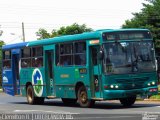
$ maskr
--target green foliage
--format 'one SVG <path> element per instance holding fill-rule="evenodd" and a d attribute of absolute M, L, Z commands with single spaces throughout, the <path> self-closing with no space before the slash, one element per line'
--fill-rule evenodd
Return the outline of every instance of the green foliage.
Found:
<path fill-rule="evenodd" d="M 158 85 L 158 91 L 159 91 L 158 95 L 151 96 L 150 100 L 151 99 L 160 100 L 160 85 Z"/>
<path fill-rule="evenodd" d="M 81 25 L 79 25 L 76 23 L 73 24 L 69 26 L 64 27 L 66 26 L 59 27 L 61 28 L 58 30 L 53 29 L 51 33 L 48 33 L 47 30 L 41 28 L 38 32 L 35 33 L 41 37 L 37 39 L 39 39 L 52 38 L 58 36 L 64 35 L 68 35 L 79 34 L 85 32 L 89 32 L 93 30 L 91 28 L 87 28 L 85 24 Z"/>
<path fill-rule="evenodd" d="M 150 29 L 152 33 L 155 40 L 156 40 L 155 45 L 156 43 L 156 47 L 158 47 L 157 40 L 160 40 L 160 0 L 146 0 L 147 2 L 148 3 L 143 3 L 143 10 L 142 8 L 141 12 L 137 13 L 133 13 L 134 17 L 130 20 L 126 20 L 124 24 L 123 23 L 122 28 L 145 28 Z"/>
<path fill-rule="evenodd" d="M 87 28 L 85 24 L 81 25 L 79 25 L 76 23 L 75 23 L 70 26 L 65 27 L 61 27 L 60 30 L 57 31 L 58 35 L 67 35 L 80 34 L 80 33 L 92 31 L 92 29 L 91 28 Z"/>
<path fill-rule="evenodd" d="M 159 100 L 160 100 L 160 93 L 159 95 L 155 95 L 150 97 L 150 99 Z"/>
<path fill-rule="evenodd" d="M 36 31 L 36 35 L 41 37 L 39 39 L 51 38 L 50 37 L 50 33 L 46 32 L 48 31 L 42 28 L 41 27 L 37 33 Z"/>
<path fill-rule="evenodd" d="M 0 47 L 1 49 L 3 45 L 5 45 L 4 41 L 0 41 Z"/>

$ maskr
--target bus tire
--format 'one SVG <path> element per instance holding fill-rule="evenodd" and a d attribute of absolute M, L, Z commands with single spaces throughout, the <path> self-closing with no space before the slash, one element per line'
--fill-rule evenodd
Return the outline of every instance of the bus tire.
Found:
<path fill-rule="evenodd" d="M 32 84 L 31 86 L 30 84 L 27 88 L 27 95 L 26 93 L 28 104 L 31 104 L 32 105 L 36 103 L 36 97 L 34 96 L 34 92 Z"/>
<path fill-rule="evenodd" d="M 67 105 L 71 105 L 76 103 L 77 101 L 77 99 L 67 98 L 61 98 L 64 104 Z"/>
<path fill-rule="evenodd" d="M 134 97 L 121 98 L 120 100 L 121 104 L 125 107 L 129 107 L 133 105 L 134 104 L 136 100 L 136 96 L 132 96 Z"/>
<path fill-rule="evenodd" d="M 44 97 L 35 97 L 34 94 L 33 86 L 31 85 L 30 84 L 27 88 L 27 99 L 28 103 L 32 105 L 35 104 L 44 104 Z"/>
<path fill-rule="evenodd" d="M 78 96 L 77 94 L 78 100 L 78 102 L 81 107 L 92 107 L 94 105 L 95 101 L 90 99 L 88 99 L 87 92 L 85 86 L 81 86 L 78 90 Z"/>

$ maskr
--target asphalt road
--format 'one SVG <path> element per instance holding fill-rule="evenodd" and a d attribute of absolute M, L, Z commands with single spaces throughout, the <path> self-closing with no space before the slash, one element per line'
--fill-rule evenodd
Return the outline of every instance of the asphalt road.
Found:
<path fill-rule="evenodd" d="M 43 105 L 28 105 L 25 97 L 15 97 L 7 95 L 3 93 L 0 93 L 0 120 L 5 119 L 23 119 L 19 117 L 20 118 L 11 117 L 8 115 L 21 115 L 26 114 L 29 116 L 25 119 L 39 120 L 46 119 L 46 120 L 53 119 L 73 119 L 94 120 L 98 119 L 99 120 L 127 120 L 149 120 L 149 118 L 157 118 L 154 120 L 160 120 L 160 101 L 158 102 L 141 101 L 137 101 L 132 107 L 128 108 L 123 107 L 119 102 L 120 101 L 110 101 L 96 102 L 95 106 L 91 108 L 80 108 L 78 104 L 69 106 L 64 105 L 60 99 L 45 100 L 45 104 Z"/>

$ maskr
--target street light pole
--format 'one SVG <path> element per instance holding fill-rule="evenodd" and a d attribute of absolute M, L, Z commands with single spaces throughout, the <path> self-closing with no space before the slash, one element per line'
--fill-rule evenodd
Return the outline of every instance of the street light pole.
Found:
<path fill-rule="evenodd" d="M 2 32 L 4 31 L 0 30 L 0 36 L 4 33 Z M 1 29 L 1 24 L 0 27 Z"/>
<path fill-rule="evenodd" d="M 25 42 L 25 36 L 24 27 L 24 23 L 22 21 L 22 30 L 23 42 Z"/>

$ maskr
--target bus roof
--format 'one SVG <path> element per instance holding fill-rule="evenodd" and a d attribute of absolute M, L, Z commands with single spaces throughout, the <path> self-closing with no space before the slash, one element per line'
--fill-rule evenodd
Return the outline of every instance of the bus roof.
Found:
<path fill-rule="evenodd" d="M 124 29 L 106 29 L 98 30 L 96 31 L 105 32 L 112 32 L 125 31 L 150 31 L 148 29 L 144 29 L 136 28 L 126 28 Z"/>
<path fill-rule="evenodd" d="M 150 31 L 147 29 L 101 29 L 103 30 L 99 30 L 90 32 L 85 32 L 81 34 L 69 35 L 62 36 L 51 38 L 40 40 L 32 41 L 28 42 L 18 43 L 13 44 L 5 45 L 1 48 L 4 50 L 11 49 L 19 48 L 27 46 L 32 46 L 45 45 L 50 44 L 63 42 L 67 42 L 75 40 L 79 41 L 80 40 L 98 39 L 102 36 L 102 33 L 107 32 L 111 32 L 126 31 Z"/>
<path fill-rule="evenodd" d="M 84 32 L 86 33 L 72 35 L 68 35 L 56 37 L 47 39 L 33 41 L 28 43 L 30 44 L 27 45 L 31 46 L 40 45 L 49 44 L 61 42 L 65 42 L 69 41 L 78 40 L 76 41 L 81 40 L 94 39 L 98 39 L 100 36 L 99 32 Z"/>
<path fill-rule="evenodd" d="M 22 42 L 24 43 L 20 43 L 10 44 L 2 46 L 3 51 L 4 50 L 11 49 L 21 48 L 27 46 L 28 42 Z"/>
<path fill-rule="evenodd" d="M 28 46 L 34 46 L 43 45 L 61 42 L 66 42 L 75 40 L 79 41 L 77 40 L 82 40 L 95 39 L 99 39 L 102 35 L 102 33 L 106 32 L 110 32 L 125 31 L 150 31 L 147 29 L 101 29 L 103 30 L 99 30 L 91 32 L 85 32 L 81 34 L 69 35 L 61 36 L 47 39 L 32 41 L 33 42 L 29 42 Z"/>

